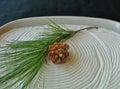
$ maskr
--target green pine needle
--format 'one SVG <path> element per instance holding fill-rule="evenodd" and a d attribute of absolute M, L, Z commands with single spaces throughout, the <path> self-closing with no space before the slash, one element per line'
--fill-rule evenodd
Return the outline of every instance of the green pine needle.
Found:
<path fill-rule="evenodd" d="M 36 39 L 37 40 L 23 41 L 19 41 L 17 40 L 10 42 L 4 46 L 0 46 L 0 81 L 0 89 L 13 89 L 13 86 L 17 86 L 16 89 L 21 87 L 21 89 L 26 89 L 31 82 L 37 74 L 43 64 L 44 63 L 45 63 L 46 56 L 47 56 L 49 51 L 47 47 L 55 42 L 57 42 L 64 41 L 62 40 L 68 38 L 72 36 L 76 33 L 79 31 L 77 31 L 69 30 L 68 28 L 64 28 L 52 21 L 48 28 L 44 29 L 47 31 L 40 35 L 40 38 Z M 87 27 L 89 28 L 87 29 L 91 29 L 91 27 Z M 85 30 L 84 29 L 80 29 L 83 30 Z M 94 26 L 93 28 L 95 28 Z"/>

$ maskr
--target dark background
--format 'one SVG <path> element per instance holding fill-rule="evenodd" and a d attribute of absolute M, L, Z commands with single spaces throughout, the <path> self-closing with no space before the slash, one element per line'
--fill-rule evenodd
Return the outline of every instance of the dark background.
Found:
<path fill-rule="evenodd" d="M 118 21 L 120 21 L 120 0 L 0 0 L 0 26 L 8 22 L 16 19 L 28 17 L 43 16 L 76 16 L 82 16 L 97 17 L 110 19 Z"/>

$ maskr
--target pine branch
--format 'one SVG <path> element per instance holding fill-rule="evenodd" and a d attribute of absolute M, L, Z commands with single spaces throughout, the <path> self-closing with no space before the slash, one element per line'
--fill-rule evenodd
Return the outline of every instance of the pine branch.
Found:
<path fill-rule="evenodd" d="M 9 89 L 13 87 L 14 86 L 22 86 L 21 89 L 26 89 L 27 87 L 31 82 L 37 74 L 43 64 L 44 62 L 45 64 L 45 59 L 48 54 L 48 46 L 54 43 L 54 42 L 58 42 L 62 41 L 62 40 L 72 36 L 78 32 L 79 31 L 75 31 L 63 28 L 59 25 L 51 21 L 52 24 L 49 25 L 49 28 L 46 29 L 47 31 L 41 35 L 39 36 L 41 37 L 35 40 L 25 41 L 17 41 L 9 42 L 7 45 L 3 46 L 0 47 L 1 51 L 0 52 L 0 70 L 3 70 L 1 71 L 0 72 L 1 76 L 0 77 L 0 89 Z M 88 29 L 86 28 L 85 28 L 81 30 Z"/>

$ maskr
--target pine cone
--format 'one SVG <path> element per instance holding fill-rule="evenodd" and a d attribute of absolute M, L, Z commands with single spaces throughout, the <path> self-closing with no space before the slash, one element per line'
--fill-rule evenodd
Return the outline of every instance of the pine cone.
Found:
<path fill-rule="evenodd" d="M 54 44 L 49 46 L 49 49 L 50 51 L 48 55 L 50 60 L 54 63 L 57 64 L 65 63 L 68 56 L 69 56 L 69 51 L 68 53 L 69 46 L 67 44 L 59 43 L 54 43 Z"/>

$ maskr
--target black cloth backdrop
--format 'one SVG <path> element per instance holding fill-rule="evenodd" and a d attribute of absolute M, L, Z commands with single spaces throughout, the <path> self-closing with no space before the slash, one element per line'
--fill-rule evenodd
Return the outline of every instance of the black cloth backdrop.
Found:
<path fill-rule="evenodd" d="M 110 19 L 118 21 L 120 21 L 120 8 L 119 10 L 120 4 L 120 0 L 0 0 L 0 26 L 6 23 L 16 19 L 29 17 L 42 16 L 82 16 L 97 17 Z"/>

